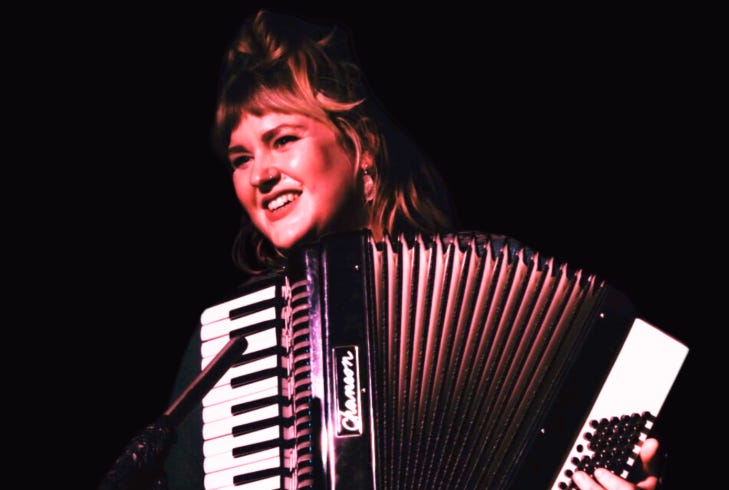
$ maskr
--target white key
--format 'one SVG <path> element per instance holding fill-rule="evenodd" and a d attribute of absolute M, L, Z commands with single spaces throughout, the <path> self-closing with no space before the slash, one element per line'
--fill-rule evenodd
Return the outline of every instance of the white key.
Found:
<path fill-rule="evenodd" d="M 231 453 L 224 453 L 211 457 L 206 457 L 204 461 L 204 469 L 206 473 L 211 473 L 222 470 L 232 468 L 238 468 L 255 464 L 263 460 L 268 460 L 272 458 L 280 458 L 280 449 L 276 447 L 238 457 L 234 457 Z"/>
<path fill-rule="evenodd" d="M 228 419 L 224 419 L 209 423 L 203 424 L 203 439 L 206 440 L 229 434 L 232 434 L 232 428 L 235 426 L 251 423 L 270 418 L 280 416 L 279 404 L 274 404 L 268 406 L 242 413 L 234 416 Z"/>
<path fill-rule="evenodd" d="M 275 439 L 280 437 L 280 427 L 277 425 L 235 437 L 231 434 L 204 441 L 203 446 L 203 455 L 207 457 L 226 452 L 231 452 L 234 448 L 252 444 L 267 440 Z"/>
<path fill-rule="evenodd" d="M 259 311 L 234 319 L 224 319 L 210 324 L 202 325 L 200 330 L 201 340 L 205 341 L 225 335 L 227 335 L 230 331 L 277 319 L 277 307 L 269 307 L 269 308 Z"/>
<path fill-rule="evenodd" d="M 274 368 L 278 367 L 280 358 L 277 356 L 269 356 L 258 360 L 234 366 L 227 370 L 215 385 L 214 387 L 218 387 L 231 384 L 232 377 L 233 378 L 262 371 L 270 368 Z"/>
<path fill-rule="evenodd" d="M 251 394 L 247 393 L 236 398 L 212 405 L 204 407 L 202 413 L 204 423 L 212 422 L 221 419 L 233 417 L 232 407 L 236 405 L 268 397 L 279 395 L 277 388 L 273 388 L 255 393 L 255 397 L 251 399 Z"/>
<path fill-rule="evenodd" d="M 275 290 L 276 286 L 270 286 L 250 293 L 220 304 L 212 306 L 203 311 L 201 315 L 201 324 L 205 325 L 225 318 L 229 318 L 229 314 L 232 310 L 267 300 L 275 297 Z"/>
<path fill-rule="evenodd" d="M 246 465 L 243 468 L 239 467 L 225 469 L 205 475 L 204 480 L 206 490 L 214 490 L 222 487 L 231 485 L 235 476 L 242 474 L 269 469 L 277 468 L 281 466 L 281 459 L 277 456 L 266 460 L 256 461 Z M 239 485 L 236 489 L 241 488 Z"/>
<path fill-rule="evenodd" d="M 269 328 L 246 336 L 247 347 L 244 353 L 250 353 L 254 352 L 278 345 L 276 328 Z M 209 363 L 220 350 L 224 347 L 228 340 L 228 335 L 215 339 L 207 340 L 201 344 L 202 370 Z"/>
<path fill-rule="evenodd" d="M 234 388 L 230 385 L 225 385 L 211 389 L 205 396 L 202 401 L 204 407 L 231 400 L 239 397 L 244 393 L 248 400 L 253 400 L 263 398 L 262 392 L 269 392 L 272 388 L 278 392 L 281 382 L 279 377 L 275 376 L 245 385 L 245 390 L 241 389 L 244 387 Z"/>
<path fill-rule="evenodd" d="M 270 489 L 281 488 L 281 476 L 275 476 L 269 478 L 241 485 L 233 485 L 222 487 L 215 490 L 253 490 Z"/>

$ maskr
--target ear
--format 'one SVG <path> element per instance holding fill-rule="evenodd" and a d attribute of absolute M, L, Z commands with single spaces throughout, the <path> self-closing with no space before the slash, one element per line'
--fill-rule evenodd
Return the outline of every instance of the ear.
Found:
<path fill-rule="evenodd" d="M 368 204 L 373 202 L 375 195 L 375 187 L 373 175 L 375 170 L 371 153 L 368 152 L 361 157 L 360 168 L 362 176 L 363 191 L 365 200 Z"/>
<path fill-rule="evenodd" d="M 374 159 L 370 151 L 364 151 L 361 156 L 360 161 L 360 169 L 364 172 L 371 173 L 374 167 Z"/>
<path fill-rule="evenodd" d="M 377 134 L 371 128 L 367 128 L 363 135 L 363 145 L 360 163 L 360 169 L 369 173 L 372 174 L 376 173 L 375 156 L 378 150 L 380 142 Z"/>

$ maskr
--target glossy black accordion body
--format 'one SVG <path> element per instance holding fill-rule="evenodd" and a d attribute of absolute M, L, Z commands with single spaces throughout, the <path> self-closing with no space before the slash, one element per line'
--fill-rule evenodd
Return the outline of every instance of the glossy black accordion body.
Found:
<path fill-rule="evenodd" d="M 232 336 L 245 335 L 249 348 L 203 400 L 205 489 L 294 488 L 339 489 L 568 488 L 574 468 L 608 467 L 620 475 L 629 476 L 642 440 L 646 438 L 682 364 L 688 348 L 636 316 L 627 298 L 594 276 L 544 256 L 511 239 L 474 232 L 452 234 L 404 236 L 377 241 L 366 231 L 331 236 L 293 253 L 285 273 L 244 286 L 234 297 L 204 311 L 201 318 L 203 368 Z"/>

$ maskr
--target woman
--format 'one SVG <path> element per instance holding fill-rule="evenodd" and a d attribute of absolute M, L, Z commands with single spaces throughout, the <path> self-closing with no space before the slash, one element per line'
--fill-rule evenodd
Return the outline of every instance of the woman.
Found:
<path fill-rule="evenodd" d="M 243 208 L 241 228 L 234 247 L 234 261 L 250 277 L 274 272 L 284 265 L 287 252 L 297 245 L 336 232 L 368 228 L 376 239 L 413 231 L 442 234 L 457 229 L 457 219 L 450 204 L 450 198 L 433 166 L 387 119 L 366 92 L 361 75 L 348 50 L 348 42 L 339 31 L 324 30 L 292 18 L 263 11 L 247 21 L 228 51 L 222 75 L 213 139 L 216 151 L 230 164 L 235 191 Z M 170 489 L 202 488 L 200 420 L 199 409 L 181 424 L 165 468 Z M 580 472 L 573 478 L 581 489 L 657 488 L 657 478 L 650 475 L 636 486 L 608 472 L 595 472 L 595 480 Z M 199 341 L 196 335 L 191 342 L 174 388 L 177 396 L 199 371 Z M 643 444 L 642 458 L 647 462 L 654 461 L 658 443 L 652 439 Z"/>
<path fill-rule="evenodd" d="M 448 195 L 437 173 L 418 151 L 403 138 L 384 141 L 383 131 L 394 131 L 371 100 L 367 98 L 358 68 L 349 57 L 346 40 L 309 26 L 323 41 L 299 35 L 301 23 L 284 17 L 261 13 L 249 27 L 243 28 L 237 47 L 229 52 L 224 72 L 214 134 L 214 146 L 220 156 L 231 164 L 236 193 L 245 210 L 236 246 L 235 260 L 243 270 L 254 273 L 276 266 L 284 251 L 296 243 L 338 230 L 369 227 L 377 239 L 387 232 L 418 230 L 434 232 L 452 229 L 453 221 Z M 289 46 L 299 45 L 300 53 L 290 52 L 291 48 L 259 44 L 270 40 L 262 38 L 268 30 L 290 36 Z M 316 70 L 318 79 L 310 79 L 308 70 Z M 325 180 L 320 182 L 314 173 L 325 175 Z"/>

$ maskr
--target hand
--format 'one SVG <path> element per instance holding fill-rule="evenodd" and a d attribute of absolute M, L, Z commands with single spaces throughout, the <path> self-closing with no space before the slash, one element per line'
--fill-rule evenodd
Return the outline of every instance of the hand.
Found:
<path fill-rule="evenodd" d="M 587 473 L 580 471 L 575 472 L 572 478 L 577 487 L 582 490 L 657 490 L 659 482 L 658 468 L 661 462 L 657 456 L 659 444 L 656 439 L 648 438 L 643 444 L 639 455 L 644 478 L 636 484 L 631 483 L 625 480 L 605 469 L 599 468 L 594 471 L 594 479 L 590 477 Z"/>

